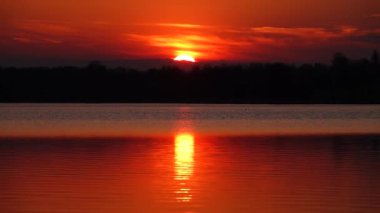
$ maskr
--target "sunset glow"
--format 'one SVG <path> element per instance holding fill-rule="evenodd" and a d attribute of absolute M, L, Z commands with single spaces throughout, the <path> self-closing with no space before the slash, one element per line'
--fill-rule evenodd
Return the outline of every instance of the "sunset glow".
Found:
<path fill-rule="evenodd" d="M 193 63 L 197 61 L 191 56 L 189 55 L 179 55 L 173 59 L 176 61 L 180 61 L 193 62 Z"/>
<path fill-rule="evenodd" d="M 310 60 L 314 61 L 329 60 L 335 51 L 341 51 L 352 57 L 365 57 L 378 46 L 380 33 L 379 16 L 380 1 L 364 0 L 331 1 L 327 0 L 313 0 L 303 3 L 295 0 L 275 1 L 242 0 L 238 3 L 222 0 L 217 3 L 207 0 L 195 0 L 185 6 L 173 0 L 153 1 L 125 1 L 119 0 L 90 2 L 82 0 L 75 1 L 25 0 L 12 1 L 6 0 L 0 7 L 0 26 L 2 26 L 0 48 L 9 50 L 0 53 L 0 62 L 3 66 L 9 64 L 17 64 L 34 59 L 45 63 L 52 60 L 79 61 L 127 59 L 165 59 L 180 56 L 179 52 L 191 52 L 192 54 L 185 57 L 186 61 L 195 61 L 188 56 L 204 61 L 211 60 L 242 61 L 286 61 L 296 62 Z M 341 16 L 335 15 L 338 10 Z"/>

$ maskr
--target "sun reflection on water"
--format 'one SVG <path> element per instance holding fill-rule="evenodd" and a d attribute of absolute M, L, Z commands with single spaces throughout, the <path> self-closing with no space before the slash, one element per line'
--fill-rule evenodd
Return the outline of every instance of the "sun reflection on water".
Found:
<path fill-rule="evenodd" d="M 179 183 L 179 189 L 175 191 L 176 199 L 179 202 L 190 202 L 192 198 L 191 190 L 189 186 L 188 187 L 188 182 L 193 174 L 194 160 L 194 135 L 187 133 L 184 133 L 176 135 L 175 140 L 175 173 L 174 180 Z"/>

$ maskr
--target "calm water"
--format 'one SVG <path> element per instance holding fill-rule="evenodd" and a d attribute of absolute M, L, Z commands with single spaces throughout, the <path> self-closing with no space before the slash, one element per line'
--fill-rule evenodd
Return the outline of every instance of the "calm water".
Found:
<path fill-rule="evenodd" d="M 145 136 L 166 136 L 176 134 L 182 131 L 189 131 L 199 135 L 209 135 L 222 136 L 240 135 L 317 134 L 380 134 L 380 105 L 352 105 L 348 106 L 328 105 L 281 105 L 277 106 L 271 105 L 162 105 L 147 104 L 123 105 L 29 105 L 24 104 L 18 105 L 0 105 L 0 136 L 55 136 L 82 136 L 86 137 L 101 136 L 108 137 Z"/>
<path fill-rule="evenodd" d="M 216 105 L 0 105 L 0 212 L 34 212 L 38 213 L 73 212 L 89 213 L 150 212 L 206 213 L 243 212 L 380 212 L 380 106 L 332 106 L 320 106 Z"/>

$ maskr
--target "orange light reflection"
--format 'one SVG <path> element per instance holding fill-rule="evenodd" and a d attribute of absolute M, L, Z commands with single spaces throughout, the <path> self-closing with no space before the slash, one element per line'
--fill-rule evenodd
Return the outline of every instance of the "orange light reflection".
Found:
<path fill-rule="evenodd" d="M 176 135 L 175 140 L 175 173 L 174 180 L 179 183 L 179 189 L 175 191 L 176 199 L 179 202 L 190 202 L 192 198 L 191 190 L 188 185 L 188 182 L 193 174 L 194 160 L 194 135 L 187 133 L 184 133 Z"/>

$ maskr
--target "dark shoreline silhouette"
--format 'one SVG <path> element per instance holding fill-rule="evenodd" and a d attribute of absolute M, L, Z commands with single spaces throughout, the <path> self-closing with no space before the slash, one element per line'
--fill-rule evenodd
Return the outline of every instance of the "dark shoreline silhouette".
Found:
<path fill-rule="evenodd" d="M 242 104 L 246 103 L 267 104 L 380 104 L 380 69 L 378 55 L 375 50 L 370 59 L 352 60 L 340 53 L 335 54 L 331 65 L 317 64 L 305 64 L 297 66 L 292 64 L 276 63 L 254 63 L 247 65 L 195 65 L 187 71 L 175 66 L 165 66 L 159 69 L 151 69 L 142 71 L 120 67 L 116 68 L 108 68 L 98 62 L 92 62 L 86 67 L 72 67 L 66 66 L 50 68 L 46 67 L 22 68 L 0 68 L 0 103 L 16 103 L 20 102 L 37 103 L 225 103 Z"/>

